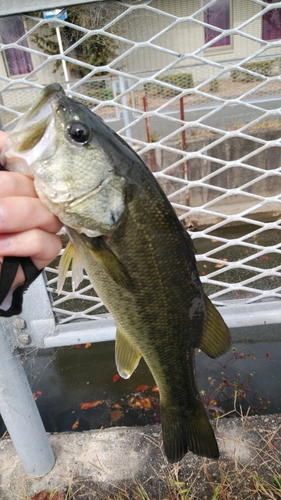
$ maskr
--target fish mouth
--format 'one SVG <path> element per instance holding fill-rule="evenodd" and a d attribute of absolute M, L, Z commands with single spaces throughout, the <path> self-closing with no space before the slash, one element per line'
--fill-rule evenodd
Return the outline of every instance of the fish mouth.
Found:
<path fill-rule="evenodd" d="M 42 91 L 32 107 L 19 121 L 16 126 L 13 132 L 17 132 L 23 128 L 23 126 L 27 127 L 32 126 L 41 122 L 45 120 L 55 111 L 58 106 L 58 103 L 61 97 L 66 95 L 63 89 L 58 83 L 54 83 L 45 87 Z"/>
<path fill-rule="evenodd" d="M 72 195 L 69 190 L 58 189 L 57 184 L 51 187 L 50 184 L 37 177 L 35 183 L 37 188 L 39 188 L 40 192 L 44 194 L 50 200 L 52 204 L 57 205 L 66 210 L 75 208 L 78 205 L 82 203 L 87 200 L 90 196 L 94 195 L 99 192 L 102 188 L 102 182 L 96 187 L 91 188 L 86 190 L 81 190 Z"/>
<path fill-rule="evenodd" d="M 66 96 L 62 87 L 59 84 L 55 83 L 45 87 L 29 111 L 21 117 L 12 133 L 8 137 L 1 154 L 1 165 L 9 170 L 15 170 L 26 175 L 33 178 L 33 174 L 30 168 L 31 164 L 35 161 L 50 156 L 54 153 L 54 145 L 50 147 L 51 144 L 50 137 L 54 137 L 52 121 L 61 99 Z"/>

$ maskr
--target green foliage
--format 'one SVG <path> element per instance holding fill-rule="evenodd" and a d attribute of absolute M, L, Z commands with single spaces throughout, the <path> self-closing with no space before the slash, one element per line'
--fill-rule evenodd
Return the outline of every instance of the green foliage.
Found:
<path fill-rule="evenodd" d="M 217 92 L 219 89 L 219 81 L 216 79 L 214 79 L 210 84 L 210 91 L 213 92 Z"/>
<path fill-rule="evenodd" d="M 273 68 L 276 64 L 276 62 L 279 63 L 278 59 L 268 59 L 268 60 L 249 62 L 242 65 L 242 67 L 246 69 L 267 77 L 272 75 Z M 231 71 L 231 75 L 232 81 L 246 81 L 244 82 L 260 81 L 261 79 L 260 77 L 252 75 L 248 73 L 235 69 Z"/>
<path fill-rule="evenodd" d="M 93 89 L 85 93 L 89 96 L 92 97 L 102 101 L 110 100 L 114 98 L 114 94 L 112 89 L 107 87 L 106 89 L 106 87 L 104 88 Z"/>
<path fill-rule="evenodd" d="M 69 52 L 68 56 L 76 60 L 78 64 L 72 63 L 68 61 L 66 63 L 68 68 L 72 73 L 73 77 L 77 78 L 82 77 L 89 73 L 90 69 L 79 65 L 79 61 L 95 66 L 104 66 L 114 57 L 117 49 L 117 42 L 102 34 L 93 34 L 88 37 Z M 67 11 L 68 15 L 67 21 L 75 25 L 83 27 L 90 30 L 99 29 L 106 21 L 106 10 L 98 11 L 95 5 L 84 5 L 69 7 Z M 46 34 L 36 33 L 33 37 L 33 41 L 41 50 L 50 55 L 54 55 L 59 53 L 59 48 L 56 35 L 55 28 L 51 28 L 50 34 Z M 80 30 L 67 26 L 62 26 L 60 30 L 64 51 L 78 42 L 86 34 Z M 54 66 L 54 73 L 61 67 L 61 61 L 58 60 Z M 104 74 L 100 71 L 99 75 Z"/>
<path fill-rule="evenodd" d="M 151 96 L 156 97 L 154 96 L 170 97 L 178 95 L 180 92 L 180 90 L 174 89 L 169 88 L 161 85 L 161 82 L 171 84 L 182 89 L 193 88 L 193 77 L 191 73 L 175 73 L 158 78 L 159 84 L 155 83 L 148 83 L 144 84 L 144 88 L 145 92 Z"/>

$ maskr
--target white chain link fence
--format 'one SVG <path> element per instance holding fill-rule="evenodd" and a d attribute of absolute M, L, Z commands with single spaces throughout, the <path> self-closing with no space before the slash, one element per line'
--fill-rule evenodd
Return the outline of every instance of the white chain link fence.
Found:
<path fill-rule="evenodd" d="M 60 82 L 70 96 L 82 102 L 99 115 L 141 155 L 163 187 L 181 220 L 190 231 L 196 247 L 199 272 L 206 291 L 217 306 L 269 302 L 280 309 L 281 291 L 281 145 L 280 139 L 281 107 L 281 3 L 256 0 L 133 0 L 126 2 L 110 0 L 68 7 L 66 16 L 44 19 L 42 12 L 26 12 L 21 16 L 0 17 L 0 116 L 3 126 L 8 130 L 20 114 L 28 108 L 44 85 L 56 81 Z M 56 296 L 57 266 L 56 262 L 47 271 L 47 289 L 53 293 L 53 309 L 61 323 L 80 318 L 98 319 L 106 310 L 94 292 L 86 276 L 78 291 L 71 292 L 70 277 L 61 296 Z"/>

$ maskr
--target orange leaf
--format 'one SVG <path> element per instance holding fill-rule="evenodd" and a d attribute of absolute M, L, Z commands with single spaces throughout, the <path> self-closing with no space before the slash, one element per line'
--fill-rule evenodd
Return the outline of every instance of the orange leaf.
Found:
<path fill-rule="evenodd" d="M 113 407 L 117 409 L 121 409 L 123 407 L 117 403 L 116 403 L 112 405 L 114 406 Z"/>
<path fill-rule="evenodd" d="M 211 399 L 209 403 L 211 407 L 212 406 L 216 406 L 217 404 L 216 400 L 212 399 Z"/>
<path fill-rule="evenodd" d="M 40 492 L 39 493 L 34 495 L 31 499 L 32 500 L 49 500 L 50 498 L 50 494 L 46 491 L 45 490 Z"/>
<path fill-rule="evenodd" d="M 76 430 L 78 428 L 79 424 L 79 419 L 77 419 L 72 426 L 72 430 Z"/>
<path fill-rule="evenodd" d="M 159 392 L 159 389 L 157 385 L 156 385 L 152 388 L 152 392 Z"/>
<path fill-rule="evenodd" d="M 81 410 L 84 410 L 95 407 L 102 403 L 102 401 L 100 400 L 98 400 L 94 402 L 84 403 L 81 404 L 80 407 Z"/>
<path fill-rule="evenodd" d="M 137 398 L 131 397 L 128 402 L 129 405 L 134 409 L 140 409 L 142 408 L 142 404 L 141 400 Z"/>
<path fill-rule="evenodd" d="M 148 398 L 143 398 L 141 401 L 142 407 L 147 410 L 150 409 L 151 409 L 152 405 L 151 400 Z"/>
<path fill-rule="evenodd" d="M 86 349 L 90 347 L 91 345 L 91 343 L 86 343 L 85 346 Z"/>
<path fill-rule="evenodd" d="M 123 413 L 119 410 L 114 410 L 111 414 L 111 422 L 113 423 L 117 421 L 121 418 L 122 414 Z"/>
<path fill-rule="evenodd" d="M 150 386 L 146 385 L 141 385 L 137 387 L 136 390 L 138 392 L 147 390 Z"/>
<path fill-rule="evenodd" d="M 112 378 L 113 382 L 117 382 L 115 381 L 119 380 L 120 376 L 119 374 L 115 374 Z"/>
<path fill-rule="evenodd" d="M 37 397 L 40 395 L 42 395 L 42 392 L 41 391 L 37 391 L 33 393 L 32 393 L 34 400 L 37 400 Z"/>

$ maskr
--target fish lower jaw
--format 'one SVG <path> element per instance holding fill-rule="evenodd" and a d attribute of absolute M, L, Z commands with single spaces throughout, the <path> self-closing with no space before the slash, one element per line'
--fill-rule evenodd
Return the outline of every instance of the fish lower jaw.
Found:
<path fill-rule="evenodd" d="M 85 228 L 77 228 L 73 227 L 77 232 L 79 234 L 84 234 L 89 237 L 91 238 L 96 237 L 102 236 L 102 233 L 96 230 L 93 230 Z"/>

